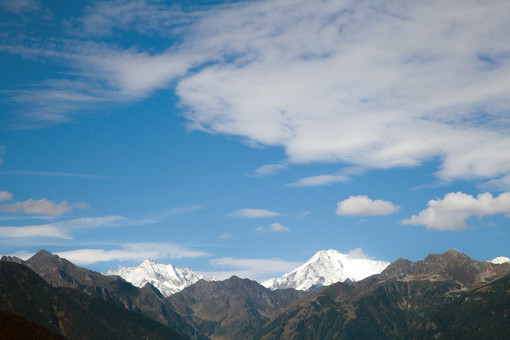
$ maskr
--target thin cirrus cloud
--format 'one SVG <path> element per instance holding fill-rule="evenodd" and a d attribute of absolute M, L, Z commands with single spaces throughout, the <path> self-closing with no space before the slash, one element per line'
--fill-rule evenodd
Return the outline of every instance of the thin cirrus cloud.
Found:
<path fill-rule="evenodd" d="M 380 199 L 372 200 L 368 196 L 362 195 L 352 196 L 342 201 L 337 203 L 336 213 L 337 215 L 348 216 L 367 216 L 386 215 L 395 213 L 399 211 L 400 207 L 396 205 L 389 201 L 379 200 Z"/>
<path fill-rule="evenodd" d="M 294 262 L 282 260 L 278 258 L 264 259 L 236 258 L 228 257 L 209 259 L 210 264 L 215 267 L 223 267 L 230 270 L 202 273 L 215 279 L 226 279 L 234 275 L 243 278 L 249 278 L 255 280 L 262 280 L 267 279 L 273 276 L 288 272 L 303 264 L 300 262 Z"/>
<path fill-rule="evenodd" d="M 338 174 L 335 175 L 329 174 L 327 175 L 321 175 L 313 176 L 302 178 L 295 182 L 289 184 L 286 186 L 293 187 L 306 187 L 321 186 L 328 185 L 336 183 L 344 183 L 350 180 L 349 176 Z"/>
<path fill-rule="evenodd" d="M 161 88 L 174 88 L 191 128 L 241 137 L 251 145 L 277 146 L 284 149 L 288 163 L 341 162 L 369 169 L 416 166 L 435 158 L 441 163 L 436 174 L 441 180 L 466 179 L 497 181 L 510 175 L 509 132 L 510 50 L 509 1 L 499 0 L 484 3 L 474 0 L 414 2 L 382 2 L 375 5 L 368 1 L 349 2 L 325 1 L 320 2 L 275 0 L 243 2 L 179 11 L 176 7 L 137 1 L 131 4 L 121 1 L 103 2 L 87 7 L 83 16 L 70 21 L 78 24 L 84 33 L 80 38 L 55 39 L 47 47 L 32 46 L 33 42 L 6 41 L 0 47 L 1 51 L 30 57 L 49 58 L 75 71 L 75 77 L 65 82 L 57 76 L 38 88 L 12 93 L 13 100 L 20 96 L 32 109 L 26 119 L 61 122 L 72 119 L 72 114 L 95 102 L 121 102 L 138 100 Z M 155 46 L 131 46 L 125 49 L 100 39 L 114 32 L 119 35 L 133 31 L 150 36 Z M 179 35 L 178 42 L 169 42 L 167 37 Z M 169 18 L 176 18 L 177 25 L 168 26 Z M 493 184 L 507 186 L 506 180 Z"/>
<path fill-rule="evenodd" d="M 267 228 L 263 226 L 256 227 L 254 230 L 262 234 L 266 232 L 266 231 L 273 232 L 286 232 L 290 231 L 290 228 L 279 223 L 275 222 L 275 223 L 270 224 Z"/>
<path fill-rule="evenodd" d="M 469 217 L 474 216 L 482 217 L 491 215 L 504 214 L 510 218 L 510 192 L 503 193 L 496 197 L 489 193 L 484 193 L 474 196 L 460 192 L 446 194 L 442 199 L 429 200 L 428 204 L 428 208 L 420 212 L 420 213 L 402 221 L 403 224 L 412 225 L 419 225 L 427 227 L 429 229 L 434 229 L 443 231 L 450 230 L 464 230 L 470 227 L 465 223 Z"/>
<path fill-rule="evenodd" d="M 81 209 L 85 209 L 89 206 L 85 203 L 74 203 L 72 204 L 66 201 L 63 201 L 59 203 L 55 203 L 44 198 L 43 199 L 37 200 L 29 199 L 25 201 L 20 202 L 16 202 L 12 204 L 4 204 L 0 205 L 0 211 L 9 212 L 14 213 L 20 211 L 26 214 L 38 214 L 43 215 L 58 216 L 70 211 L 76 208 Z"/>
<path fill-rule="evenodd" d="M 112 215 L 113 216 L 95 217 L 81 218 L 40 225 L 16 226 L 0 226 L 0 237 L 13 239 L 18 238 L 49 238 L 72 239 L 71 232 L 74 230 L 82 228 L 95 228 L 105 226 L 115 226 L 119 221 L 127 219 L 125 217 Z"/>
<path fill-rule="evenodd" d="M 13 196 L 12 193 L 5 191 L 0 191 L 0 202 L 7 201 L 8 201 L 12 200 Z"/>
<path fill-rule="evenodd" d="M 247 218 L 265 218 L 281 216 L 281 214 L 280 213 L 269 210 L 263 209 L 254 209 L 247 208 L 243 209 L 240 209 L 226 215 L 230 217 Z"/>
<path fill-rule="evenodd" d="M 141 261 L 148 258 L 156 260 L 159 259 L 166 259 L 197 258 L 211 256 L 206 252 L 192 249 L 188 247 L 176 244 L 168 243 L 127 243 L 122 245 L 117 249 L 80 249 L 55 253 L 59 256 L 67 259 L 74 263 L 81 265 L 87 265 L 100 262 L 119 261 L 127 261 L 132 260 Z"/>
<path fill-rule="evenodd" d="M 161 259 L 170 259 L 193 258 L 208 257 L 210 254 L 181 245 L 170 243 L 139 242 L 141 243 L 127 243 L 116 245 L 111 249 L 88 248 L 57 252 L 55 254 L 70 261 L 79 265 L 88 265 L 101 262 L 120 261 L 142 261 L 148 258 L 156 260 Z M 15 255 L 23 259 L 29 259 L 33 254 L 26 252 L 20 252 Z"/>

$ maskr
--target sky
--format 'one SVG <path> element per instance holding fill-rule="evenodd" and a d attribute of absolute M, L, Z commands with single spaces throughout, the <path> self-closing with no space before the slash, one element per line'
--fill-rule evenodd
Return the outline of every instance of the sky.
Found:
<path fill-rule="evenodd" d="M 510 255 L 510 10 L 507 0 L 397 1 L 285 0 L 255 1 L 128 1 L 0 0 L 0 253 L 26 258 L 43 248 L 97 272 L 140 264 L 145 258 L 199 271 L 216 278 L 226 278 L 233 274 L 258 280 L 280 276 L 308 260 L 316 251 L 331 249 L 354 256 L 389 261 L 403 257 L 414 261 L 453 248 L 479 261 Z"/>

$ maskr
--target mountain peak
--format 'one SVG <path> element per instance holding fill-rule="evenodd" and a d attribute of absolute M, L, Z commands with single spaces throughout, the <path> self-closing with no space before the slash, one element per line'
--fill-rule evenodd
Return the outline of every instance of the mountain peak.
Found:
<path fill-rule="evenodd" d="M 142 288 L 148 283 L 149 283 L 155 287 L 165 296 L 169 296 L 179 291 L 203 278 L 201 275 L 187 268 L 177 268 L 169 264 L 167 265 L 158 263 L 151 259 L 147 259 L 139 265 L 135 267 L 122 267 L 117 270 L 109 270 L 105 275 L 117 275 L 136 286 Z"/>
<path fill-rule="evenodd" d="M 270 289 L 279 289 L 292 288 L 300 290 L 310 290 L 318 287 L 327 286 L 336 282 L 353 281 L 358 281 L 372 275 L 379 273 L 389 265 L 389 262 L 372 260 L 363 258 L 357 258 L 343 254 L 333 249 L 317 251 L 312 258 L 304 264 L 293 271 L 284 275 L 280 278 L 276 278 L 265 281 L 261 284 Z"/>

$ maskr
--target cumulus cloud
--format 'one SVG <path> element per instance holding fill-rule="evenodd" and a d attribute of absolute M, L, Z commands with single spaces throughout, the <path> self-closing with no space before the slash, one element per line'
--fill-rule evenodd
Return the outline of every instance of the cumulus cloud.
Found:
<path fill-rule="evenodd" d="M 481 218 L 485 216 L 500 214 L 505 214 L 510 218 L 510 192 L 501 193 L 498 197 L 494 197 L 489 193 L 478 194 L 476 198 L 474 196 L 460 192 L 446 194 L 443 199 L 430 200 L 428 203 L 428 208 L 420 212 L 420 213 L 402 221 L 403 224 L 412 225 L 420 225 L 425 226 L 429 229 L 443 230 L 464 230 L 468 228 L 466 221 L 470 216 L 477 216 Z"/>
<path fill-rule="evenodd" d="M 286 226 L 284 226 L 279 223 L 273 223 L 268 227 L 269 231 L 274 232 L 285 232 L 290 231 L 290 228 Z"/>
<path fill-rule="evenodd" d="M 399 211 L 401 207 L 394 205 L 391 201 L 377 200 L 371 200 L 368 196 L 362 195 L 352 196 L 342 201 L 337 203 L 336 214 L 339 215 L 364 216 L 386 215 L 395 213 Z"/>
<path fill-rule="evenodd" d="M 86 265 L 101 262 L 137 260 L 141 261 L 148 258 L 155 259 L 155 260 L 168 258 L 173 259 L 206 257 L 210 255 L 205 252 L 191 249 L 185 246 L 169 243 L 127 243 L 122 245 L 117 249 L 81 249 L 59 252 L 55 253 L 59 256 L 65 258 L 74 263 L 81 265 Z"/>
<path fill-rule="evenodd" d="M 225 279 L 235 275 L 242 278 L 249 278 L 255 280 L 261 281 L 270 277 L 291 271 L 303 264 L 300 262 L 293 262 L 282 260 L 278 258 L 264 259 L 234 258 L 229 257 L 210 259 L 209 262 L 212 266 L 219 267 L 226 267 L 232 269 L 227 271 L 219 271 L 203 273 L 207 276 L 217 279 Z"/>
<path fill-rule="evenodd" d="M 89 206 L 85 203 L 77 203 L 71 204 L 65 200 L 59 203 L 52 202 L 43 197 L 43 199 L 37 200 L 29 199 L 25 201 L 20 202 L 16 202 L 12 204 L 4 204 L 0 205 L 0 211 L 9 212 L 13 213 L 16 212 L 21 211 L 27 214 L 35 214 L 55 216 L 61 215 L 74 209 L 74 208 L 85 209 Z"/>
<path fill-rule="evenodd" d="M 281 215 L 280 213 L 264 209 L 250 209 L 246 208 L 248 209 L 241 209 L 228 214 L 226 215 L 230 217 L 249 218 L 263 218 L 276 217 Z"/>
<path fill-rule="evenodd" d="M 5 191 L 0 191 L 0 201 L 8 201 L 12 200 L 13 196 L 12 193 Z"/>

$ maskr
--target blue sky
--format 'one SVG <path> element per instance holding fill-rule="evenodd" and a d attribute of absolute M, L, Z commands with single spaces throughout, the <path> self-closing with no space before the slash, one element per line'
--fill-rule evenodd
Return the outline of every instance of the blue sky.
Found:
<path fill-rule="evenodd" d="M 256 279 L 276 277 L 295 268 L 319 250 L 330 249 L 391 262 L 402 256 L 414 260 L 455 248 L 480 261 L 510 255 L 510 24 L 510 4 L 506 1 L 413 1 L 237 1 L 233 2 L 153 1 L 1 1 L 0 13 L 0 253 L 26 257 L 43 248 L 97 271 L 135 265 L 147 258 L 224 277 L 235 274 Z"/>

